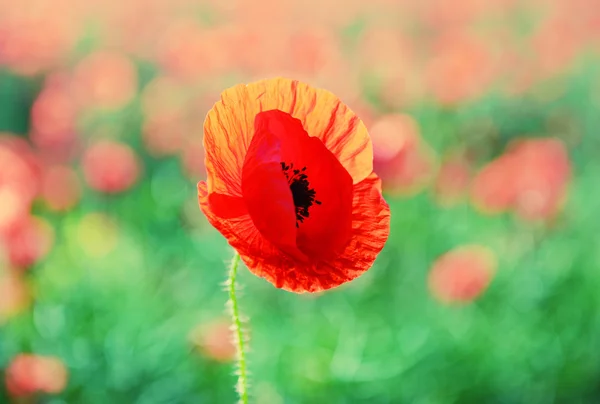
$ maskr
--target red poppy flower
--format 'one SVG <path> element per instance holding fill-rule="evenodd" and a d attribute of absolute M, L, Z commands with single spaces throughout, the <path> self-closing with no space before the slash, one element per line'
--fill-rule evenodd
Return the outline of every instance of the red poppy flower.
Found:
<path fill-rule="evenodd" d="M 389 208 L 382 196 L 380 180 L 373 172 L 373 154 L 371 141 L 364 125 L 358 117 L 332 93 L 293 80 L 277 78 L 233 87 L 223 92 L 221 98 L 208 113 L 204 127 L 205 164 L 207 171 L 207 181 L 198 184 L 200 206 L 212 225 L 218 229 L 238 252 L 250 270 L 280 288 L 299 293 L 326 290 L 356 278 L 370 267 L 387 240 L 390 216 Z"/>
<path fill-rule="evenodd" d="M 406 196 L 416 194 L 431 182 L 436 171 L 437 165 L 437 158 L 430 146 L 422 139 L 417 122 L 409 116 L 400 114 L 389 114 L 381 117 L 375 121 L 371 129 L 371 133 L 374 145 L 374 167 L 382 177 L 384 189 L 393 193 Z"/>
<path fill-rule="evenodd" d="M 484 167 L 474 179 L 471 192 L 472 201 L 479 210 L 488 213 L 498 213 L 508 210 L 513 210 L 522 219 L 532 221 L 551 219 L 559 212 L 567 198 L 569 181 L 571 177 L 571 166 L 567 149 L 563 142 L 555 138 L 539 138 L 537 139 L 519 139 L 512 142 L 507 148 L 505 153 Z"/>
<path fill-rule="evenodd" d="M 51 225 L 45 220 L 41 218 L 32 216 L 26 216 L 13 225 L 1 240 L 7 249 L 9 261 L 15 268 L 26 268 L 31 266 L 38 262 L 48 254 L 51 249 L 54 242 L 54 231 Z"/>
<path fill-rule="evenodd" d="M 8 268 L 2 268 L 0 271 L 0 326 L 8 319 L 22 310 L 27 307 L 30 302 L 30 295 L 28 287 L 22 275 L 19 271 Z"/>
<path fill-rule="evenodd" d="M 434 190 L 437 201 L 444 206 L 452 206 L 458 204 L 467 195 L 471 179 L 471 165 L 467 157 L 461 153 L 457 153 L 447 157 L 441 165 L 436 178 Z"/>
<path fill-rule="evenodd" d="M 96 108 L 108 110 L 117 110 L 126 106 L 134 97 L 137 91 L 138 77 L 135 65 L 126 56 L 108 51 L 97 51 L 87 56 L 79 62 L 75 69 L 73 79 L 73 87 L 76 98 L 83 108 Z"/>
<path fill-rule="evenodd" d="M 192 343 L 207 357 L 220 362 L 228 362 L 233 360 L 236 355 L 236 347 L 234 344 L 234 335 L 229 321 L 217 320 L 207 324 L 201 324 L 192 330 L 190 337 Z"/>
<path fill-rule="evenodd" d="M 27 397 L 39 392 L 51 394 L 57 394 L 64 390 L 66 386 L 68 378 L 68 371 L 62 361 L 58 358 L 50 356 L 44 356 L 29 354 L 20 354 L 13 359 L 6 371 L 6 383 L 7 389 L 11 396 L 16 397 Z"/>
<path fill-rule="evenodd" d="M 141 165 L 139 159 L 132 148 L 128 145 L 115 141 L 103 140 L 91 145 L 85 152 L 82 159 L 84 177 L 89 186 L 95 190 L 106 193 L 119 193 L 127 190 L 134 185 L 140 175 Z"/>
<path fill-rule="evenodd" d="M 38 192 L 39 170 L 37 159 L 26 141 L 11 135 L 0 134 L 0 236 L 29 212 L 32 203 Z"/>
<path fill-rule="evenodd" d="M 78 202 L 81 196 L 81 186 L 76 172 L 71 167 L 60 165 L 51 165 L 45 169 L 43 176 L 42 183 L 41 195 L 48 209 L 52 211 L 67 211 L 74 207 Z"/>
<path fill-rule="evenodd" d="M 439 257 L 432 267 L 428 277 L 429 290 L 440 301 L 444 303 L 467 303 L 473 301 L 487 289 L 495 273 L 497 264 L 496 258 L 493 252 L 485 247 L 477 245 L 466 245 L 456 248 Z"/>

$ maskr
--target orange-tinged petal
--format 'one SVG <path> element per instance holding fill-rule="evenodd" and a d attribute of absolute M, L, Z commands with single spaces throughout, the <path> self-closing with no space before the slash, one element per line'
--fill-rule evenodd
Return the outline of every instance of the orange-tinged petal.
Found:
<path fill-rule="evenodd" d="M 341 283 L 354 279 L 370 268 L 387 240 L 390 228 L 390 210 L 381 193 L 382 188 L 380 178 L 372 172 L 366 179 L 354 186 L 352 220 L 352 233 L 350 241 L 343 252 L 337 258 L 326 263 L 326 269 L 331 282 L 336 286 Z M 333 287 L 325 283 L 323 289 Z"/>
<path fill-rule="evenodd" d="M 241 172 L 245 157 L 254 133 L 254 121 L 258 112 L 276 109 L 286 112 L 301 121 L 309 136 L 318 137 L 336 157 L 351 176 L 355 185 L 366 178 L 372 171 L 373 148 L 366 128 L 359 118 L 331 92 L 314 88 L 294 80 L 282 78 L 275 78 L 244 85 L 240 84 L 224 91 L 221 98 L 208 113 L 204 126 L 208 191 L 235 196 L 241 196 Z"/>
<path fill-rule="evenodd" d="M 264 237 L 260 233 L 254 224 L 249 214 L 242 215 L 237 217 L 221 218 L 215 214 L 209 201 L 208 184 L 201 181 L 198 185 L 198 195 L 200 208 L 206 216 L 211 225 L 217 229 L 227 240 L 230 245 L 238 252 L 245 263 L 252 272 L 258 276 L 263 277 L 276 286 L 280 288 L 283 284 L 283 280 L 277 277 L 277 273 L 271 273 L 262 269 L 268 261 L 269 266 L 283 271 L 293 265 L 291 261 L 279 250 Z"/>

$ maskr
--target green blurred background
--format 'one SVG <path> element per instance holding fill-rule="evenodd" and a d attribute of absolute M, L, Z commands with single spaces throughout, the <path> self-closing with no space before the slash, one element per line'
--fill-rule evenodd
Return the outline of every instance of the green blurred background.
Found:
<path fill-rule="evenodd" d="M 235 403 L 233 361 L 223 287 L 231 251 L 223 237 L 209 225 L 197 206 L 196 183 L 204 178 L 202 136 L 203 118 L 224 88 L 237 83 L 284 74 L 333 91 L 365 121 L 374 138 L 375 160 L 392 213 L 391 237 L 371 270 L 353 282 L 319 295 L 297 295 L 282 291 L 242 269 L 241 309 L 249 318 L 252 401 L 259 404 L 300 403 L 600 403 L 600 190 L 600 8 L 595 0 L 445 0 L 409 1 L 309 0 L 303 2 L 163 0 L 98 1 L 0 0 L 0 377 L 0 403 Z"/>

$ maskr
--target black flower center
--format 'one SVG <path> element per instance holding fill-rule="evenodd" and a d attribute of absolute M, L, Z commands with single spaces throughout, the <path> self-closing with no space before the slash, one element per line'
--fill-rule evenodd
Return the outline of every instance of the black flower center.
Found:
<path fill-rule="evenodd" d="M 303 223 L 304 219 L 309 217 L 309 208 L 314 204 L 321 205 L 320 201 L 316 200 L 316 191 L 310 187 L 307 174 L 305 173 L 306 167 L 299 169 L 294 169 L 293 162 L 288 165 L 284 162 L 281 162 L 281 166 L 282 170 L 285 175 L 291 190 L 296 212 L 296 227 L 299 227 L 299 223 Z"/>

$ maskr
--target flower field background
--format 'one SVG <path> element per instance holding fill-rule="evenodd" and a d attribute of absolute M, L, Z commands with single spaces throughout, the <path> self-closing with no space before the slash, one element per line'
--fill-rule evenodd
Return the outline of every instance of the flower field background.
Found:
<path fill-rule="evenodd" d="M 0 0 L 0 403 L 235 403 L 233 357 L 223 286 L 231 250 L 198 209 L 196 183 L 204 178 L 203 119 L 222 90 L 234 84 L 277 75 L 295 78 L 334 92 L 362 118 L 373 137 L 376 172 L 381 176 L 392 215 L 390 239 L 371 270 L 357 280 L 319 295 L 298 295 L 282 291 L 242 269 L 242 310 L 249 318 L 252 401 L 260 404 L 341 403 L 600 403 L 600 8 L 595 0 L 395 0 L 304 0 L 299 2 L 158 0 L 101 1 L 95 0 Z"/>

